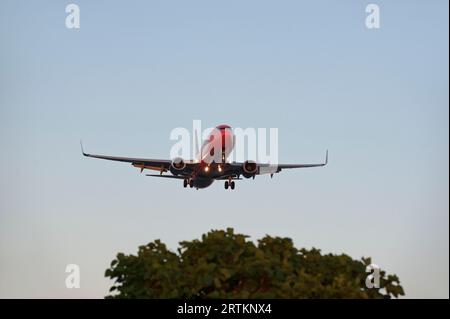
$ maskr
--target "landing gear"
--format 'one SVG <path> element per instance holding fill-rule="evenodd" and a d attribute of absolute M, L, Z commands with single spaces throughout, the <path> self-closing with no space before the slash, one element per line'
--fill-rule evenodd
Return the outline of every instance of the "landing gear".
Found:
<path fill-rule="evenodd" d="M 185 188 L 189 185 L 190 188 L 193 188 L 194 184 L 194 183 L 193 179 L 187 178 L 183 180 L 183 187 Z"/>
<path fill-rule="evenodd" d="M 231 188 L 233 191 L 235 187 L 235 182 L 231 180 L 232 181 L 225 181 L 224 185 L 225 189 Z"/>

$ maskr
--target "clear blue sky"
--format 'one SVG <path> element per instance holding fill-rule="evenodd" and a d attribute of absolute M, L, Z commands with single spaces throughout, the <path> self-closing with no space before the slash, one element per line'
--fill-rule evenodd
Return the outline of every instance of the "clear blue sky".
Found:
<path fill-rule="evenodd" d="M 102 275 L 117 252 L 135 253 L 138 246 L 159 238 L 175 249 L 179 241 L 197 238 L 207 230 L 231 227 L 256 239 L 266 234 L 292 237 L 297 247 L 317 247 L 328 253 L 346 253 L 355 258 L 372 255 L 373 261 L 391 273 L 398 273 L 408 297 L 449 297 L 449 100 L 448 1 L 375 1 L 381 8 L 381 30 L 367 30 L 364 23 L 366 1 L 75 1 L 81 8 L 81 30 L 65 29 L 65 7 L 69 1 L 0 1 L 0 199 L 0 297 L 104 297 L 111 283 Z M 280 162 L 321 162 L 325 149 L 330 149 L 330 164 L 327 168 L 284 172 L 271 179 L 265 176 L 239 182 L 235 191 L 225 191 L 220 182 L 203 191 L 185 190 L 178 181 L 148 179 L 126 164 L 81 158 L 78 140 L 82 137 L 89 152 L 159 158 L 168 157 L 172 142 L 168 138 L 173 127 L 191 127 L 193 119 L 200 119 L 206 127 L 226 123 L 236 127 L 278 127 L 280 144 Z M 65 289 L 65 266 L 71 262 L 81 266 L 81 289 Z"/>

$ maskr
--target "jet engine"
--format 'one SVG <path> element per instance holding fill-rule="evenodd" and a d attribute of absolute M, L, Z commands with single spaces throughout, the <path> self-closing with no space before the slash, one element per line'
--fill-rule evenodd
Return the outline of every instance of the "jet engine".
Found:
<path fill-rule="evenodd" d="M 246 178 L 249 178 L 255 175 L 257 171 L 258 168 L 256 162 L 252 161 L 245 161 L 243 164 L 243 168 L 244 174 L 242 175 Z"/>
<path fill-rule="evenodd" d="M 176 175 L 184 170 L 186 166 L 186 164 L 183 160 L 182 158 L 175 158 L 172 162 L 170 167 L 170 171 L 175 175 Z"/>

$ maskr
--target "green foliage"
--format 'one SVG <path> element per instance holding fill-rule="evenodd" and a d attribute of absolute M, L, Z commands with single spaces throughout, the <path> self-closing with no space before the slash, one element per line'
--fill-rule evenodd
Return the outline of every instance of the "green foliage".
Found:
<path fill-rule="evenodd" d="M 371 263 L 370 257 L 357 261 L 346 255 L 321 254 L 320 250 L 314 248 L 310 250 L 295 248 L 291 239 L 267 236 L 259 240 L 257 245 L 245 238 L 249 236 L 234 233 L 233 229 L 229 228 L 225 231 L 221 230 L 212 231 L 202 236 L 202 240 L 182 241 L 177 254 L 168 250 L 165 245 L 158 240 L 145 246 L 140 246 L 137 255 L 125 255 L 120 252 L 104 275 L 116 281 L 110 290 L 111 294 L 108 298 L 390 298 L 405 294 L 397 276 L 380 272 L 380 289 L 369 289 L 364 285 L 367 275 L 365 267 Z"/>

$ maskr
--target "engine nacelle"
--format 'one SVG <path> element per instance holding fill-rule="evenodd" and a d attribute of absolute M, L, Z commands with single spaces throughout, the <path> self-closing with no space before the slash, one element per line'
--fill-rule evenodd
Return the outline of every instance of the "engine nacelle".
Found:
<path fill-rule="evenodd" d="M 257 172 L 258 167 L 257 166 L 256 162 L 252 161 L 245 161 L 243 164 L 243 168 L 244 174 L 242 175 L 246 178 L 249 178 L 254 176 Z"/>
<path fill-rule="evenodd" d="M 185 169 L 186 165 L 182 158 L 175 158 L 172 162 L 170 167 L 170 171 L 175 175 L 176 175 Z"/>

